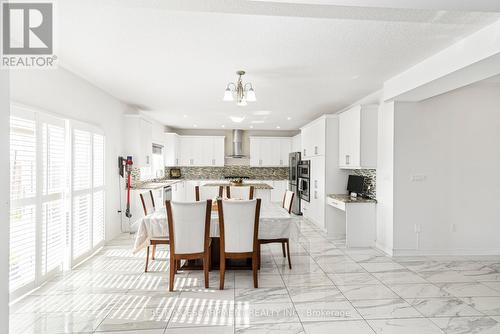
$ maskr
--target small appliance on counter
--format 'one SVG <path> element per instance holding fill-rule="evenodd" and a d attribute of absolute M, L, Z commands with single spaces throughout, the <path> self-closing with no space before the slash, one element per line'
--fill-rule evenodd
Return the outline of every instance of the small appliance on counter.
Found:
<path fill-rule="evenodd" d="M 181 169 L 179 168 L 171 168 L 169 172 L 169 177 L 172 179 L 176 179 L 181 178 Z"/>
<path fill-rule="evenodd" d="M 231 185 L 240 186 L 242 185 L 244 180 L 248 180 L 250 178 L 247 176 L 224 176 L 224 179 L 229 180 Z"/>
<path fill-rule="evenodd" d="M 353 197 L 364 197 L 364 193 L 365 177 L 357 175 L 349 175 L 348 177 L 347 190 L 350 196 Z"/>

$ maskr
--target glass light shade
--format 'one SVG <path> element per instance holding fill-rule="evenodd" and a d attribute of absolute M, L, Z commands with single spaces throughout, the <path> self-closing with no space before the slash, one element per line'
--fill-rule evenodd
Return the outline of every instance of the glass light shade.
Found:
<path fill-rule="evenodd" d="M 223 99 L 223 101 L 233 101 L 233 94 L 229 88 L 226 88 Z"/>
<path fill-rule="evenodd" d="M 253 88 L 250 88 L 246 93 L 246 100 L 249 102 L 254 102 L 256 101 L 256 97 L 255 92 Z"/>

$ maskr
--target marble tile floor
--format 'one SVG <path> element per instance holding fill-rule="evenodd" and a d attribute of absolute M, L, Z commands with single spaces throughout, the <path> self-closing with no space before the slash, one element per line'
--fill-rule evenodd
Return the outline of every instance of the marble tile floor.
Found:
<path fill-rule="evenodd" d="M 296 218 L 297 229 L 291 240 L 292 270 L 288 268 L 287 261 L 282 255 L 280 245 L 264 245 L 262 252 L 262 265 L 259 277 L 260 289 L 253 289 L 250 271 L 227 271 L 224 291 L 218 290 L 219 275 L 217 271 L 210 272 L 210 289 L 203 288 L 203 274 L 198 271 L 180 272 L 176 277 L 175 292 L 168 292 L 168 252 L 166 248 L 158 250 L 157 260 L 151 262 L 150 272 L 143 273 L 145 253 L 132 254 L 133 235 L 123 234 L 108 244 L 96 255 L 70 272 L 57 276 L 29 295 L 11 306 L 10 315 L 10 332 L 23 334 L 96 333 L 162 334 L 167 333 L 341 333 L 346 334 L 383 333 L 408 334 L 444 333 L 453 334 L 464 333 L 489 334 L 500 333 L 500 256 L 422 257 L 392 258 L 373 248 L 346 248 L 343 239 L 329 239 L 319 230 L 304 219 Z"/>

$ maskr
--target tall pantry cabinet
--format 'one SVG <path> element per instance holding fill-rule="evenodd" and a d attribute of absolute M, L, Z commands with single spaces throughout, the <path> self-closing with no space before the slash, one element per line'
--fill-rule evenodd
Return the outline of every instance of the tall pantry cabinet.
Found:
<path fill-rule="evenodd" d="M 338 161 L 339 157 L 339 121 L 337 115 L 324 115 L 308 124 L 301 129 L 302 160 L 310 160 L 310 202 L 301 201 L 304 217 L 311 221 L 320 228 L 324 230 L 328 230 L 328 209 L 326 203 L 326 198 L 328 194 L 345 192 L 346 172 L 340 169 Z"/>

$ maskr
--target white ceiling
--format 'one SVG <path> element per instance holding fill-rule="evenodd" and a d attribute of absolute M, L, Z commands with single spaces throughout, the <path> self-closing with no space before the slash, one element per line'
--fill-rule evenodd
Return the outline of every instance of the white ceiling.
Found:
<path fill-rule="evenodd" d="M 331 113 L 380 88 L 385 80 L 470 33 L 500 18 L 497 13 L 468 13 L 420 10 L 359 8 L 330 6 L 282 7 L 275 3 L 258 2 L 258 8 L 248 9 L 246 1 L 234 1 L 227 14 L 218 12 L 205 1 L 202 9 L 184 8 L 187 2 L 169 1 L 94 0 L 90 1 L 64 0 L 57 3 L 60 64 L 125 102 L 137 106 L 153 118 L 172 127 L 218 129 L 223 125 L 227 128 L 248 128 L 252 125 L 256 129 L 296 129 L 323 113 Z M 235 70 L 244 69 L 248 73 L 243 80 L 253 82 L 258 101 L 244 108 L 221 100 L 227 82 L 236 80 Z M 230 116 L 245 117 L 243 123 L 232 123 Z"/>

